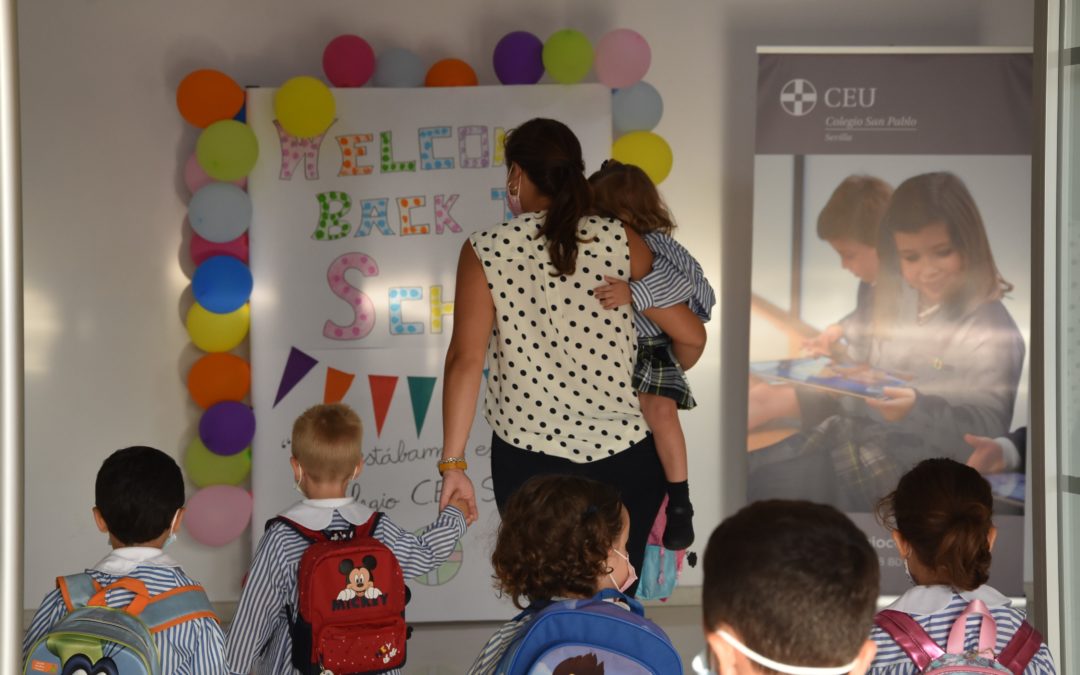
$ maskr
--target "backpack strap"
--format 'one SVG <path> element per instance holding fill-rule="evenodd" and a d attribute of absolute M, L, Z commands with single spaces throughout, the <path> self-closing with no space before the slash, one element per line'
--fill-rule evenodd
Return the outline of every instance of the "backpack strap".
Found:
<path fill-rule="evenodd" d="M 198 585 L 189 585 L 175 588 L 152 597 L 140 617 L 148 626 L 152 633 L 157 633 L 177 625 L 200 618 L 208 618 L 220 623 L 220 620 L 214 611 L 202 586 Z"/>
<path fill-rule="evenodd" d="M 944 650 L 932 640 L 922 627 L 906 613 L 894 610 L 885 609 L 875 614 L 874 623 L 888 634 L 916 665 L 921 673 L 934 660 L 945 654 Z"/>
<path fill-rule="evenodd" d="M 644 607 L 639 601 L 613 588 L 606 588 L 597 593 L 592 600 L 601 601 L 615 599 L 627 605 L 631 611 L 639 616 L 644 616 Z"/>
<path fill-rule="evenodd" d="M 997 658 L 998 662 L 1010 670 L 1015 675 L 1022 675 L 1028 664 L 1039 650 L 1043 641 L 1042 635 L 1025 620 L 1009 641 Z"/>
<path fill-rule="evenodd" d="M 127 606 L 119 608 L 134 616 L 139 616 L 151 600 L 150 594 L 144 582 L 132 577 L 123 577 L 105 587 L 98 590 L 85 605 L 103 607 L 107 606 L 106 595 L 109 590 L 127 590 L 133 593 L 134 597 Z"/>
<path fill-rule="evenodd" d="M 91 575 L 83 573 L 73 575 L 57 577 L 56 581 L 57 587 L 60 592 L 65 605 L 69 613 L 75 609 L 86 606 L 91 598 L 101 590 L 101 586 Z"/>
<path fill-rule="evenodd" d="M 971 615 L 981 615 L 978 645 L 976 650 L 983 652 L 994 649 L 996 645 L 996 623 L 983 600 L 973 599 L 954 621 L 950 630 L 947 643 L 947 651 L 952 654 L 964 654 L 964 645 L 966 633 L 966 620 Z"/>

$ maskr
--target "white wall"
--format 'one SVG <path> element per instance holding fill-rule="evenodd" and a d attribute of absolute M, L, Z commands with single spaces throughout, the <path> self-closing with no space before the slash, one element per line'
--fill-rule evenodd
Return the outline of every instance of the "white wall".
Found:
<path fill-rule="evenodd" d="M 476 68 L 482 84 L 496 84 L 489 56 L 505 32 L 524 28 L 544 37 L 561 27 L 575 27 L 595 39 L 611 28 L 627 26 L 642 32 L 653 48 L 653 65 L 647 77 L 665 99 L 665 116 L 657 130 L 675 150 L 675 170 L 661 187 L 682 227 L 679 236 L 696 253 L 721 296 L 706 356 L 690 375 L 700 407 L 683 418 L 690 443 L 701 547 L 718 517 L 737 508 L 743 501 L 745 387 L 752 189 L 756 45 L 808 44 L 1032 45 L 1033 8 L 1030 0 L 908 0 L 886 4 L 852 0 L 687 0 L 662 4 L 651 0 L 551 0 L 544 3 L 400 0 L 390 2 L 253 0 L 164 2 L 58 0 L 18 2 L 23 126 L 27 362 L 26 607 L 35 607 L 56 576 L 91 563 L 107 550 L 89 517 L 95 471 L 109 451 L 131 444 L 154 444 L 180 457 L 199 417 L 184 385 L 187 369 L 198 356 L 183 328 L 191 270 L 182 228 L 188 197 L 179 171 L 196 138 L 174 109 L 175 85 L 197 67 L 217 67 L 245 85 L 276 85 L 297 74 L 320 74 L 321 49 L 338 33 L 362 34 L 377 50 L 405 45 L 431 62 L 446 56 L 462 57 Z M 248 556 L 248 536 L 220 549 L 205 548 L 182 536 L 172 552 L 217 600 L 236 599 Z"/>

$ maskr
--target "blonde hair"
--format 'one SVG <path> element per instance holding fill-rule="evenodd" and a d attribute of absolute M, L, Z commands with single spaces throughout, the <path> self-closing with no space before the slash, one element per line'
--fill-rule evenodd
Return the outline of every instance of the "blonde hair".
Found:
<path fill-rule="evenodd" d="M 292 431 L 291 444 L 292 455 L 302 465 L 304 472 L 317 481 L 348 480 L 362 461 L 361 443 L 362 439 L 362 424 L 359 417 L 349 406 L 340 403 L 316 405 L 308 409 L 295 420 Z"/>

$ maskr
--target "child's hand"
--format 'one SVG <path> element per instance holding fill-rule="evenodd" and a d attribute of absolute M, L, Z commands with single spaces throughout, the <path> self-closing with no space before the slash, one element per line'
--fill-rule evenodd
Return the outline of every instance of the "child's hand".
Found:
<path fill-rule="evenodd" d="M 814 356 L 831 356 L 834 344 L 843 336 L 843 329 L 839 324 L 834 324 L 829 326 L 816 337 L 804 340 L 802 347 L 804 351 Z"/>
<path fill-rule="evenodd" d="M 601 303 L 602 307 L 606 309 L 613 309 L 623 305 L 630 304 L 632 300 L 630 288 L 628 283 L 616 277 L 605 276 L 604 278 L 607 283 L 594 289 L 594 294 Z"/>
<path fill-rule="evenodd" d="M 463 515 L 467 515 L 469 513 L 468 508 L 468 504 L 465 499 L 458 497 L 453 497 L 449 502 L 448 506 L 452 506 L 456 508 L 461 511 Z M 470 524 L 467 520 L 467 525 Z"/>

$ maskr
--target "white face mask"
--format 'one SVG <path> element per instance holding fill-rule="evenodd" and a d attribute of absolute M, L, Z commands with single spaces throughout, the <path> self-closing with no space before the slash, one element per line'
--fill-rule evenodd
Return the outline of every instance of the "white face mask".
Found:
<path fill-rule="evenodd" d="M 295 483 L 294 488 L 300 495 L 306 498 L 306 495 L 303 491 L 300 486 L 303 476 L 302 467 L 298 465 L 298 476 Z"/>
<path fill-rule="evenodd" d="M 730 645 L 750 660 L 766 668 L 789 675 L 845 675 L 851 672 L 857 664 L 857 659 L 846 665 L 833 667 L 799 666 L 785 664 L 775 661 L 755 652 L 744 645 L 729 633 L 723 630 L 718 630 L 717 634 Z M 704 660 L 699 657 L 694 660 L 693 667 L 697 673 L 708 673 L 704 665 Z"/>

